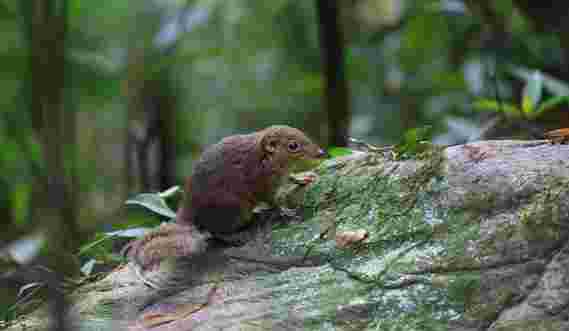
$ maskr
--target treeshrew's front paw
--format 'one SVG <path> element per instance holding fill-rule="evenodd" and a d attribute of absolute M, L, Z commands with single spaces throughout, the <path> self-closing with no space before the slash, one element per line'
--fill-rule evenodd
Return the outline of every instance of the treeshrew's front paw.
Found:
<path fill-rule="evenodd" d="M 307 185 L 312 183 L 317 180 L 318 176 L 316 173 L 312 172 L 306 172 L 300 174 L 290 175 L 289 177 L 292 182 L 299 185 Z"/>

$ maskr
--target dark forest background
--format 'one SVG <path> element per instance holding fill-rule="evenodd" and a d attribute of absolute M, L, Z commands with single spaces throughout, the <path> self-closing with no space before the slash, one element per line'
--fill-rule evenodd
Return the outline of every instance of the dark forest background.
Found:
<path fill-rule="evenodd" d="M 569 8 L 565 1 L 493 0 L 343 0 L 290 1 L 196 0 L 83 1 L 75 0 L 0 0 L 0 227 L 0 243 L 6 245 L 31 234 L 45 233 L 50 258 L 71 255 L 92 238 L 92 231 L 110 223 L 125 222 L 119 211 L 125 199 L 135 193 L 160 191 L 181 183 L 204 146 L 230 134 L 254 131 L 272 124 L 287 124 L 304 130 L 324 147 L 344 146 L 350 136 L 374 144 L 391 144 L 400 141 L 407 130 L 430 125 L 434 143 L 450 144 L 495 137 L 539 138 L 543 131 L 569 126 L 567 103 L 569 72 Z M 67 260 L 56 258 L 58 269 Z"/>

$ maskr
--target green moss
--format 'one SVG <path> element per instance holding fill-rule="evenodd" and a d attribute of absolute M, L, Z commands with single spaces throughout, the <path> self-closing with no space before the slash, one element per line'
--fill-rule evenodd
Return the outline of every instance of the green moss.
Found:
<path fill-rule="evenodd" d="M 499 289 L 494 301 L 490 302 L 485 302 L 480 291 L 480 286 L 478 283 L 478 287 L 474 288 L 467 292 L 469 296 L 465 298 L 465 306 L 466 310 L 465 314 L 468 319 L 483 321 L 493 321 L 497 319 L 501 311 L 512 302 L 515 295 L 511 289 Z"/>
<path fill-rule="evenodd" d="M 346 158 L 339 158 L 326 162 L 316 170 L 319 175 L 318 181 L 308 187 L 304 198 L 305 222 L 278 228 L 273 231 L 273 244 L 278 253 L 325 256 L 335 276 L 343 275 L 348 277 L 343 281 L 364 284 L 368 302 L 377 304 L 380 315 L 374 322 L 388 317 L 392 321 L 415 323 L 418 330 L 430 323 L 437 329 L 441 325 L 446 326 L 443 320 L 464 312 L 465 291 L 452 288 L 479 288 L 480 260 L 465 253 L 465 241 L 480 239 L 480 224 L 461 210 L 446 210 L 434 208 L 434 198 L 447 189 L 447 185 L 442 176 L 445 163 L 444 148 L 431 146 L 419 154 L 416 161 L 397 162 L 386 158 L 379 154 L 353 154 Z M 395 286 L 404 278 L 403 273 L 419 269 L 417 257 L 428 258 L 433 269 L 424 275 L 426 285 L 431 279 L 430 275 L 446 275 L 450 283 L 435 286 L 412 286 L 402 288 L 400 296 L 390 297 L 388 287 Z M 338 249 L 333 242 L 322 238 L 321 234 L 330 229 L 327 238 L 333 238 L 335 232 L 359 229 L 368 230 L 369 237 L 365 244 L 352 248 Z M 495 316 L 498 304 L 488 305 L 478 304 L 477 309 L 481 311 L 480 316 Z M 472 197 L 481 207 L 496 196 Z M 404 301 L 416 308 L 415 312 L 406 311 Z M 359 294 L 343 292 L 346 301 Z M 417 312 L 426 307 L 433 310 L 424 314 Z M 504 228 L 504 234 L 512 229 Z M 433 316 L 432 311 L 437 311 L 437 316 Z"/>
<path fill-rule="evenodd" d="M 420 166 L 412 176 L 402 179 L 402 182 L 407 189 L 409 196 L 417 195 L 422 191 L 428 191 L 431 186 L 428 184 L 433 182 L 433 180 L 440 180 L 445 158 L 444 155 L 444 148 L 439 146 L 431 145 L 431 147 L 418 155 L 418 160 L 422 161 Z"/>
<path fill-rule="evenodd" d="M 464 195 L 464 202 L 463 204 L 464 208 L 470 210 L 473 214 L 479 215 L 494 209 L 497 207 L 497 202 L 499 197 L 497 192 L 491 191 L 493 192 L 466 192 Z"/>
<path fill-rule="evenodd" d="M 522 236 L 528 240 L 548 241 L 546 240 L 559 240 L 561 231 L 561 220 L 562 214 L 560 201 L 565 201 L 569 196 L 569 180 L 562 178 L 552 178 L 545 186 L 546 190 L 537 194 L 532 197 L 530 202 L 519 212 L 521 227 Z"/>
<path fill-rule="evenodd" d="M 310 255 L 325 255 L 333 268 L 347 274 L 350 279 L 367 284 L 366 294 L 382 301 L 385 294 L 384 286 L 401 282 L 401 273 L 417 268 L 416 254 L 430 246 L 439 248 L 451 242 L 452 249 L 443 251 L 446 257 L 445 268 L 471 270 L 477 266 L 477 260 L 465 258 L 464 241 L 479 235 L 478 223 L 469 224 L 460 211 L 444 210 L 432 210 L 432 199 L 435 194 L 445 190 L 446 186 L 441 177 L 445 159 L 442 148 L 432 146 L 421 153 L 420 160 L 401 163 L 389 160 L 378 154 L 365 154 L 336 159 L 326 163 L 318 170 L 319 180 L 308 188 L 304 202 L 306 220 L 301 224 L 280 228 L 272 233 L 283 240 L 279 251 L 290 253 L 294 242 L 300 243 L 293 251 L 301 250 Z M 417 307 L 422 307 L 421 301 L 429 301 L 432 309 L 446 312 L 451 316 L 462 309 L 463 294 L 456 291 L 456 298 L 449 298 L 441 289 L 423 287 L 405 289 L 412 301 L 417 301 Z M 337 232 L 365 228 L 370 236 L 366 243 L 355 248 L 339 249 L 331 242 L 321 239 L 320 233 L 330 227 Z M 409 316 L 401 313 L 396 302 L 386 303 L 381 305 L 381 310 L 405 321 L 413 320 L 419 326 L 444 320 L 445 313 L 435 318 L 430 314 Z M 399 166 L 410 167 L 404 171 L 409 176 L 398 176 L 392 175 Z M 447 232 L 433 241 L 434 228 Z M 442 222 L 440 227 L 432 226 Z M 278 240 L 274 247 L 279 247 Z"/>
<path fill-rule="evenodd" d="M 510 240 L 518 233 L 519 227 L 517 224 L 505 223 L 501 223 L 503 224 L 497 224 L 497 227 L 495 232 L 496 236 L 496 238 L 492 241 L 502 242 L 508 240 Z"/>
<path fill-rule="evenodd" d="M 432 261 L 432 268 L 433 272 L 442 272 L 440 273 L 449 272 L 474 270 L 478 270 L 480 267 L 480 261 L 472 257 L 461 255 L 459 254 L 454 256 L 450 255 L 442 256 L 438 257 L 434 257 Z"/>
<path fill-rule="evenodd" d="M 482 256 L 492 256 L 498 253 L 496 245 L 497 242 L 502 242 L 514 239 L 514 238 L 519 232 L 519 225 L 505 222 L 506 223 L 497 224 L 494 232 L 495 236 L 489 237 L 484 240 L 479 240 L 477 243 L 478 250 L 478 254 Z"/>

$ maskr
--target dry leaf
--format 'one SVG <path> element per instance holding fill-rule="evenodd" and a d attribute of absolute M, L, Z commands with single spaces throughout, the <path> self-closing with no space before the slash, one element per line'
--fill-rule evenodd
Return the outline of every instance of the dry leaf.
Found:
<path fill-rule="evenodd" d="M 545 138 L 551 143 L 554 144 L 561 144 L 569 142 L 569 128 L 562 128 L 560 129 L 554 130 L 544 133 Z"/>
<path fill-rule="evenodd" d="M 185 304 L 176 306 L 173 311 L 169 312 L 159 312 L 153 311 L 145 313 L 141 316 L 140 320 L 143 327 L 148 328 L 152 328 L 157 326 L 163 324 L 183 319 L 207 306 L 204 302 L 199 304 Z"/>
<path fill-rule="evenodd" d="M 337 234 L 335 239 L 337 248 L 345 248 L 361 242 L 367 239 L 369 235 L 368 231 L 361 229 L 359 230 L 342 232 Z"/>
<path fill-rule="evenodd" d="M 478 146 L 468 145 L 464 145 L 462 146 L 465 151 L 466 157 L 470 160 L 474 161 L 475 162 L 479 162 L 485 159 L 491 158 L 496 156 L 495 151 L 491 148 L 487 146 Z"/>

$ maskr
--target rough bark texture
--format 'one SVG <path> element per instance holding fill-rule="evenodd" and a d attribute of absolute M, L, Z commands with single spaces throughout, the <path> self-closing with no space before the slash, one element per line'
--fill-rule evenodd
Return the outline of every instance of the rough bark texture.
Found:
<path fill-rule="evenodd" d="M 391 322 L 388 307 L 397 307 L 407 291 L 420 288 L 432 288 L 452 294 L 452 282 L 445 281 L 457 273 L 470 272 L 479 278 L 479 285 L 462 291 L 464 309 L 442 328 L 455 331 L 494 330 L 569 330 L 569 247 L 567 243 L 569 214 L 569 145 L 549 145 L 545 142 L 505 141 L 486 141 L 450 147 L 419 161 L 394 161 L 377 154 L 357 153 L 345 158 L 329 161 L 321 167 L 321 182 L 333 177 L 338 185 L 328 190 L 321 185 L 309 190 L 319 190 L 315 213 L 309 213 L 303 222 L 296 221 L 276 229 L 271 226 L 276 217 L 258 224 L 250 241 L 241 248 L 217 248 L 193 260 L 177 261 L 175 272 L 168 274 L 166 270 L 170 263 L 163 263 L 160 269 L 145 275 L 164 290 L 150 290 L 141 283 L 130 268 L 118 269 L 102 280 L 79 289 L 74 311 L 88 327 L 125 326 L 132 330 L 253 330 L 262 329 L 285 330 L 334 328 L 340 330 L 360 330 L 379 319 Z M 353 182 L 359 191 L 350 204 L 361 203 L 366 191 L 376 189 L 382 178 L 392 182 L 400 181 L 399 191 L 395 192 L 401 201 L 410 201 L 408 210 L 427 211 L 422 214 L 439 238 L 436 245 L 449 246 L 435 254 L 426 246 L 417 246 L 412 258 L 399 270 L 393 263 L 394 277 L 372 286 L 361 287 L 368 279 L 346 276 L 346 272 L 320 254 L 308 253 L 309 259 L 302 260 L 310 241 L 331 222 L 337 222 L 339 232 L 351 222 L 345 210 L 357 216 L 354 222 L 363 227 L 361 208 L 336 207 L 347 198 L 343 194 Z M 453 238 L 441 228 L 451 228 L 457 220 L 449 211 L 459 212 L 465 220 L 463 232 L 472 227 L 477 230 L 474 237 L 459 243 L 464 249 L 462 254 L 448 255 Z M 349 263 L 351 271 L 357 268 L 365 274 L 387 275 L 372 268 L 389 263 L 377 256 L 364 260 L 365 249 L 353 254 L 358 257 Z M 366 210 L 364 214 L 371 224 L 369 241 L 379 243 L 387 234 L 376 231 L 379 223 L 387 223 L 395 214 L 372 217 Z M 306 224 L 306 232 L 313 231 L 307 239 L 295 231 L 286 238 L 287 245 L 279 247 L 279 230 Z M 297 200 L 302 190 L 292 185 L 282 199 Z M 387 213 L 393 201 L 389 200 L 381 211 Z M 388 296 L 393 289 L 401 290 L 396 298 Z M 362 295 L 371 293 L 380 287 L 377 297 Z M 408 313 L 411 306 L 403 306 L 401 314 Z M 35 319 L 27 319 L 27 327 L 33 326 Z M 405 214 L 398 224 L 412 218 Z M 411 324 L 408 329 L 424 330 Z M 181 287 L 168 289 L 170 283 Z M 407 208 L 397 208 L 400 215 Z"/>

